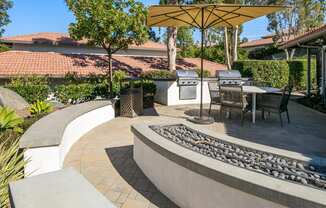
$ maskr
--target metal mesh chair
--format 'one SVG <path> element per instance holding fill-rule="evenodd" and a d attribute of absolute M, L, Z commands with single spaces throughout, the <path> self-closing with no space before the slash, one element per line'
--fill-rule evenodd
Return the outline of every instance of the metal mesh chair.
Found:
<path fill-rule="evenodd" d="M 209 109 L 209 117 L 211 114 L 211 109 L 212 105 L 220 105 L 221 103 L 220 91 L 218 82 L 208 82 L 208 86 L 209 90 L 210 98 L 211 99 Z"/>
<path fill-rule="evenodd" d="M 283 89 L 283 92 L 281 96 L 277 94 L 264 94 L 262 97 L 262 102 L 260 103 L 260 107 L 262 110 L 262 115 L 264 118 L 264 113 L 265 111 L 271 113 L 278 113 L 281 125 L 283 128 L 282 113 L 286 113 L 288 121 L 289 124 L 290 122 L 290 121 L 288 109 L 288 103 L 291 95 L 292 89 L 291 87 L 287 86 L 286 85 Z"/>
<path fill-rule="evenodd" d="M 228 110 L 231 114 L 230 110 L 237 110 L 241 112 L 241 125 L 243 125 L 244 119 L 244 114 L 249 111 L 248 110 L 248 104 L 246 99 L 246 95 L 244 95 L 242 86 L 236 85 L 222 85 L 220 86 L 221 106 L 220 113 L 220 117 L 223 118 L 223 111 Z"/>

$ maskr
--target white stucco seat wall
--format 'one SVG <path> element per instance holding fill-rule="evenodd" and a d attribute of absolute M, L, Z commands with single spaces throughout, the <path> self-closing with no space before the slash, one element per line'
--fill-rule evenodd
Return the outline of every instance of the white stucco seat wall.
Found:
<path fill-rule="evenodd" d="M 93 102 L 76 105 L 53 113 L 59 115 L 49 115 L 41 119 L 31 126 L 22 137 L 20 144 L 21 148 L 27 148 L 24 154 L 24 158 L 29 161 L 25 168 L 25 172 L 28 177 L 59 170 L 62 169 L 65 158 L 73 144 L 78 141 L 81 137 L 94 128 L 114 118 L 115 114 L 113 106 L 110 102 L 99 101 L 97 102 Z"/>

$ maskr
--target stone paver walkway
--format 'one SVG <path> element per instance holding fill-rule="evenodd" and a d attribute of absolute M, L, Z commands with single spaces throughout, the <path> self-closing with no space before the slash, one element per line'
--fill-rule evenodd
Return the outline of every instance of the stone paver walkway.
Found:
<path fill-rule="evenodd" d="M 172 208 L 177 206 L 157 190 L 154 185 L 150 182 L 137 166 L 133 158 L 133 136 L 129 129 L 131 125 L 137 123 L 146 123 L 150 124 L 157 123 L 177 122 L 185 119 L 185 117 L 198 113 L 197 106 L 174 106 L 176 107 L 156 106 L 155 111 L 151 110 L 147 111 L 144 116 L 132 119 L 119 117 L 94 129 L 78 141 L 73 147 L 66 158 L 65 167 L 72 166 L 78 170 L 102 193 L 119 207 L 126 208 L 140 208 L 163 207 Z M 326 129 L 324 126 L 326 122 L 326 116 L 309 110 L 297 104 L 291 103 L 290 109 L 292 122 L 281 129 L 276 116 L 273 116 L 266 121 L 259 120 L 260 115 L 257 115 L 257 123 L 254 125 L 250 123 L 250 114 L 247 115 L 246 121 L 244 127 L 240 127 L 240 120 L 237 115 L 232 115 L 232 120 L 224 119 L 224 122 L 217 122 L 211 125 L 201 127 L 206 128 L 240 138 L 246 140 L 298 152 L 307 155 L 314 154 L 312 155 L 326 156 Z M 162 171 L 166 171 L 162 166 Z"/>

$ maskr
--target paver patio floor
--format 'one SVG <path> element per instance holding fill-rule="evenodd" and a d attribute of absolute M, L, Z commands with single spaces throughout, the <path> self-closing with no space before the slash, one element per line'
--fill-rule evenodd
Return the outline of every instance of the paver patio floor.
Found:
<path fill-rule="evenodd" d="M 177 206 L 157 190 L 141 171 L 133 159 L 133 136 L 129 129 L 131 125 L 137 123 L 149 123 L 147 124 L 184 121 L 187 116 L 198 113 L 197 106 L 178 106 L 170 107 L 157 105 L 155 110 L 147 110 L 144 116 L 133 118 L 125 118 L 119 117 L 94 129 L 83 137 L 74 145 L 66 158 L 65 167 L 72 166 L 78 170 L 102 193 L 119 207 L 128 208 L 137 208 L 166 207 L 171 208 Z M 211 125 L 201 127 L 227 134 L 238 138 L 300 153 L 307 156 L 326 156 L 326 116 L 307 109 L 299 104 L 291 103 L 290 108 L 291 124 L 285 124 L 284 128 L 281 128 L 277 117 L 273 116 L 265 121 L 259 119 L 259 114 L 257 115 L 258 119 L 256 124 L 250 124 L 250 114 L 247 115 L 245 125 L 241 127 L 238 115 L 232 115 L 232 119 L 224 119 L 222 123 L 218 117 L 217 122 Z M 163 166 L 161 171 L 168 171 Z"/>

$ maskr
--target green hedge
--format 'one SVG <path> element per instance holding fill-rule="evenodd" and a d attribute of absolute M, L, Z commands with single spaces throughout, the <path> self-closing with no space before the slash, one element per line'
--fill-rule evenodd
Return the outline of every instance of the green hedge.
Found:
<path fill-rule="evenodd" d="M 207 78 L 210 77 L 211 77 L 211 72 L 208 70 L 204 69 L 203 72 L 203 77 Z M 195 70 L 198 76 L 200 77 L 201 73 L 201 69 L 197 69 Z"/>
<path fill-rule="evenodd" d="M 252 77 L 254 80 L 269 83 L 271 86 L 276 87 L 282 87 L 288 84 L 289 78 L 289 66 L 287 62 L 285 61 L 269 61 L 251 60 L 247 60 L 245 61 L 238 61 L 234 63 L 233 68 L 233 69 L 238 70 L 240 71 L 243 77 Z"/>
<path fill-rule="evenodd" d="M 175 72 L 168 71 L 164 70 L 149 70 L 151 71 L 141 72 L 143 73 L 139 76 L 142 78 L 147 79 L 171 79 L 176 78 L 176 76 Z"/>
<path fill-rule="evenodd" d="M 67 103 L 74 104 L 83 102 L 88 101 L 94 99 L 94 94 L 93 96 L 95 86 L 91 84 L 85 83 L 81 83 L 83 84 L 75 84 L 61 85 L 57 87 L 56 92 L 56 96 L 58 97 L 60 101 L 67 104 Z"/>
<path fill-rule="evenodd" d="M 33 103 L 37 101 L 38 100 L 42 101 L 47 99 L 50 89 L 48 82 L 48 78 L 43 76 L 44 77 L 38 76 L 30 76 L 26 77 L 22 77 L 14 78 L 10 79 L 9 83 L 6 84 L 5 87 L 10 89 L 16 92 L 20 95 L 29 103 Z"/>
<path fill-rule="evenodd" d="M 290 74 L 290 82 L 295 88 L 299 90 L 303 90 L 307 88 L 307 60 L 294 60 L 288 62 L 289 66 Z M 311 63 L 311 73 L 312 87 L 316 87 L 317 83 L 316 80 L 316 62 L 314 59 Z"/>
<path fill-rule="evenodd" d="M 307 67 L 307 60 L 295 60 L 291 61 L 279 60 L 247 60 L 245 61 L 238 61 L 233 64 L 233 69 L 240 71 L 243 77 L 252 77 L 254 80 L 259 81 L 266 82 L 270 84 L 275 87 L 282 87 L 288 84 L 292 85 L 296 90 L 301 90 L 306 89 L 306 85 L 307 79 L 306 75 Z M 314 86 L 316 82 L 315 71 L 316 63 L 313 60 L 312 65 L 312 82 Z"/>

